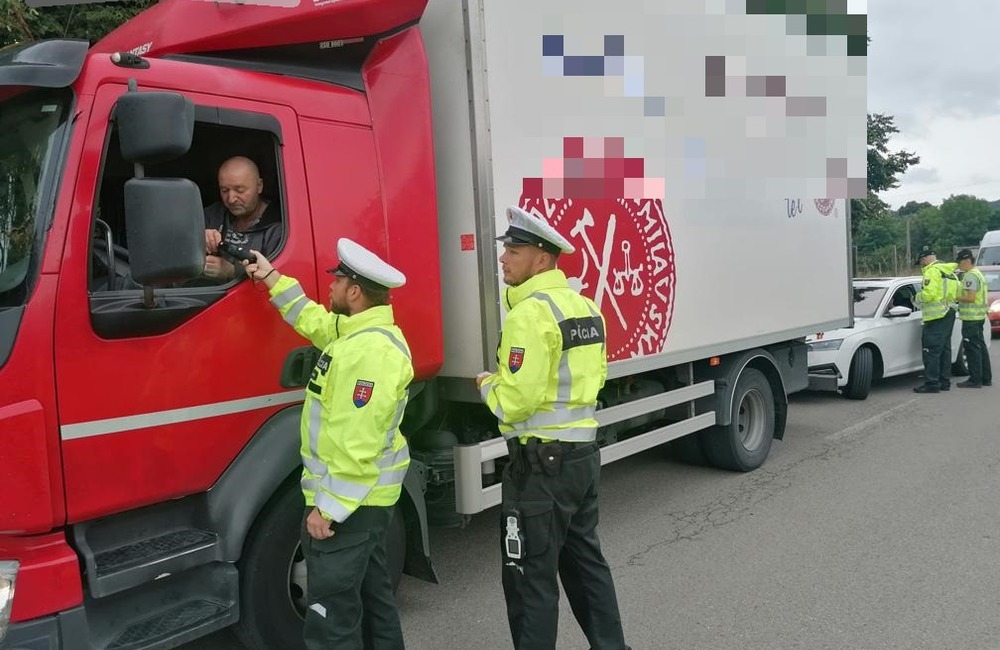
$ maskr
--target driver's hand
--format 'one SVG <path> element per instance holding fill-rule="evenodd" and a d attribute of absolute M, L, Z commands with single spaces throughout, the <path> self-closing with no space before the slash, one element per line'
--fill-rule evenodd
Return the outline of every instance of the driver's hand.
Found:
<path fill-rule="evenodd" d="M 204 271 L 205 277 L 216 280 L 231 280 L 235 275 L 235 267 L 230 262 L 220 257 L 213 255 L 207 255 Z"/>
<path fill-rule="evenodd" d="M 220 230 L 210 229 L 206 229 L 205 234 L 205 240 L 206 252 L 210 254 L 214 254 L 218 252 L 218 247 L 222 240 L 222 236 Z"/>

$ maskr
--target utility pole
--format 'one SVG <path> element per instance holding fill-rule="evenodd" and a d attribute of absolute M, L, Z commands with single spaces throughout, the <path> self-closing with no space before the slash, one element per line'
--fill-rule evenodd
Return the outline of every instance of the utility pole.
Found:
<path fill-rule="evenodd" d="M 912 215 L 908 215 L 906 218 L 906 259 L 909 260 L 913 259 L 911 245 L 911 223 Z"/>

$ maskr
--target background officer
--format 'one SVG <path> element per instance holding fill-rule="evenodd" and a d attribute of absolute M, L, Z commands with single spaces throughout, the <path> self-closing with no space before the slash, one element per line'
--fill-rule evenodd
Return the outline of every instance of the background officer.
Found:
<path fill-rule="evenodd" d="M 508 311 L 498 350 L 498 373 L 482 373 L 477 380 L 483 401 L 498 419 L 500 431 L 508 441 L 510 461 L 504 469 L 501 512 L 502 580 L 513 643 L 516 649 L 555 649 L 559 600 L 558 574 L 578 623 L 594 650 L 626 649 L 613 580 L 596 535 L 600 457 L 596 437 L 595 401 L 607 375 L 605 322 L 596 304 L 569 288 L 565 275 L 555 265 L 560 252 L 573 253 L 574 247 L 543 220 L 516 207 L 508 208 L 509 230 L 497 240 L 505 244 L 500 260 L 507 288 L 502 299 Z"/>
<path fill-rule="evenodd" d="M 337 245 L 339 266 L 328 270 L 335 276 L 330 286 L 330 311 L 307 298 L 297 280 L 278 274 L 261 254 L 254 251 L 258 263 L 246 265 L 253 278 L 265 282 L 273 304 L 292 327 L 322 351 L 305 391 L 301 425 L 302 486 L 306 507 L 302 545 L 308 572 L 308 604 L 304 630 L 306 647 L 312 650 L 375 648 L 389 650 L 405 648 L 386 560 L 386 535 L 409 463 L 408 445 L 399 430 L 413 373 L 410 350 L 400 329 L 395 325 L 392 307 L 387 304 L 389 289 L 404 285 L 404 275 L 352 240 L 340 239 Z"/>
<path fill-rule="evenodd" d="M 918 254 L 917 261 L 922 267 L 922 290 L 916 294 L 916 300 L 922 311 L 922 342 L 925 382 L 912 390 L 918 393 L 936 393 L 942 390 L 950 390 L 951 368 L 951 341 L 954 325 L 959 282 L 954 272 L 958 265 L 938 261 L 930 245 L 924 245 Z"/>
<path fill-rule="evenodd" d="M 962 334 L 969 372 L 969 379 L 956 385 L 963 388 L 978 388 L 982 386 L 991 386 L 992 376 L 989 352 L 984 335 L 985 320 L 988 312 L 987 300 L 988 296 L 988 287 L 985 277 L 974 265 L 974 256 L 970 249 L 961 249 L 956 258 L 959 269 L 963 272 L 962 283 L 962 290 L 958 298 L 959 306 L 959 317 L 962 322 Z"/>

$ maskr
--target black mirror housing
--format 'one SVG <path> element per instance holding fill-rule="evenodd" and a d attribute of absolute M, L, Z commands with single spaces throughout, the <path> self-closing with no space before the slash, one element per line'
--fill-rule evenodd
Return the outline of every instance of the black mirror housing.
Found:
<path fill-rule="evenodd" d="M 132 276 L 140 284 L 153 286 L 185 281 L 202 275 L 205 264 L 204 221 L 199 187 L 189 179 L 166 178 L 134 178 L 126 181 L 124 188 L 124 206 Z"/>
<path fill-rule="evenodd" d="M 165 92 L 143 92 L 131 91 L 122 95 L 117 101 L 115 109 L 115 118 L 118 128 L 121 153 L 126 161 L 143 165 L 164 162 L 178 157 L 188 152 L 192 144 L 194 124 L 194 105 L 192 101 L 179 93 Z"/>

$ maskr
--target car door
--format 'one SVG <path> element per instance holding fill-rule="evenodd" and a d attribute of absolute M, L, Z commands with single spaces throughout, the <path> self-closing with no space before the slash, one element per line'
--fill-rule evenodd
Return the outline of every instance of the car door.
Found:
<path fill-rule="evenodd" d="M 914 371 L 922 366 L 921 329 L 921 312 L 915 308 L 913 297 L 920 287 L 919 283 L 900 282 L 891 286 L 887 294 L 888 298 L 880 311 L 877 319 L 879 324 L 878 341 L 883 357 L 883 376 L 888 377 Z M 889 310 L 897 306 L 904 306 L 915 310 L 910 315 L 903 317 L 889 317 Z"/>
<path fill-rule="evenodd" d="M 922 340 L 922 312 L 916 302 L 912 301 L 913 311 L 909 316 L 900 319 L 897 328 L 900 339 L 906 342 L 901 357 L 901 361 L 897 375 L 922 369 L 923 365 Z M 911 298 L 921 290 L 922 286 L 920 281 L 904 283 L 901 287 L 905 287 Z"/>

